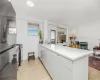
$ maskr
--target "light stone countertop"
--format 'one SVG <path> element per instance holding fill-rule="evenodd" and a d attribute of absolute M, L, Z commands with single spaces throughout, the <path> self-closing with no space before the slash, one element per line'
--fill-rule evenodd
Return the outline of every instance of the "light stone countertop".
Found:
<path fill-rule="evenodd" d="M 93 52 L 93 51 L 86 50 L 74 48 L 69 47 L 65 46 L 62 46 L 58 44 L 40 44 L 40 46 L 42 46 L 60 55 L 61 56 L 62 56 L 73 61 L 76 60 L 77 60 L 84 57 L 89 55 L 94 53 Z"/>

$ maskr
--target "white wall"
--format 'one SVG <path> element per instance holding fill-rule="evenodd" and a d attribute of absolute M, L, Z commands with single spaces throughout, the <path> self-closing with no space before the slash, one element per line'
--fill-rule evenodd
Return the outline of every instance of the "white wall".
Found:
<path fill-rule="evenodd" d="M 38 55 L 38 48 L 39 40 L 39 36 L 28 36 L 27 33 L 27 26 L 28 20 L 30 23 L 30 21 L 34 23 L 35 22 L 40 24 L 40 29 L 42 30 L 44 42 L 45 43 L 46 41 L 47 43 L 50 36 L 49 31 L 50 33 L 50 29 L 54 29 L 57 30 L 57 27 L 68 28 L 66 26 L 58 24 L 55 23 L 54 25 L 53 21 L 51 26 L 51 23 L 47 22 L 49 21 L 47 20 L 44 21 L 40 20 L 33 18 L 33 20 L 31 16 L 31 18 L 29 17 L 21 16 L 23 17 L 17 16 L 16 22 L 17 30 L 17 43 L 19 44 L 23 44 L 23 60 L 26 60 L 28 56 L 28 52 L 35 52 L 35 56 L 37 59 Z"/>
<path fill-rule="evenodd" d="M 68 26 L 60 24 L 50 21 L 43 21 L 45 22 L 44 27 L 44 43 L 46 40 L 46 43 L 50 43 L 50 32 L 51 30 L 55 30 L 56 32 L 56 43 L 57 41 L 57 27 L 61 28 L 65 28 L 68 29 Z M 68 38 L 68 35 L 67 36 Z"/>
<path fill-rule="evenodd" d="M 73 35 L 77 35 L 77 27 L 69 27 L 68 29 L 68 33 L 69 37 Z"/>
<path fill-rule="evenodd" d="M 35 56 L 37 59 L 38 55 L 38 48 L 39 40 L 39 36 L 28 36 L 27 33 L 27 25 L 28 21 L 30 21 L 34 23 L 35 22 L 40 24 L 40 28 L 42 31 L 44 39 L 44 43 L 49 42 L 50 38 L 49 40 L 50 36 L 50 34 L 49 34 L 51 29 L 56 30 L 57 30 L 57 26 L 56 25 L 57 25 L 59 24 L 54 25 L 53 23 L 52 25 L 48 23 L 48 20 L 43 21 L 39 20 L 41 21 L 37 20 L 32 20 L 31 18 L 27 18 L 23 17 L 25 18 L 19 18 L 19 16 L 16 20 L 17 32 L 17 43 L 19 44 L 23 44 L 23 60 L 26 60 L 28 56 L 28 52 L 35 52 Z M 63 27 L 61 25 L 58 26 L 59 28 L 60 26 Z"/>
<path fill-rule="evenodd" d="M 70 31 L 70 35 L 74 33 L 75 33 L 78 38 L 76 39 L 82 42 L 88 42 L 88 48 L 91 50 L 93 50 L 93 47 L 98 46 L 99 46 L 99 42 L 98 39 L 100 39 L 100 21 L 95 22 L 90 23 L 82 25 L 81 25 L 77 27 L 73 27 L 69 29 Z"/>
<path fill-rule="evenodd" d="M 86 25 L 79 26 L 78 29 L 78 33 L 79 39 L 80 41 L 84 41 L 88 42 L 89 46 L 89 50 L 90 48 L 92 51 L 93 47 L 98 46 L 99 46 L 98 38 L 99 40 L 100 38 L 100 21 L 98 21 L 96 22 L 90 23 Z"/>
<path fill-rule="evenodd" d="M 43 32 L 43 28 L 42 25 L 43 27 L 42 23 L 43 24 L 42 20 L 38 19 L 36 18 L 38 17 L 33 17 L 28 14 L 32 12 L 28 12 L 30 11 L 28 10 L 32 8 L 29 8 L 29 7 L 25 5 L 26 8 L 25 9 L 23 14 L 23 8 L 18 8 L 18 3 L 17 5 L 16 0 L 12 0 L 11 2 L 16 12 L 16 20 L 17 34 L 17 39 L 16 40 L 17 44 L 22 44 L 23 46 L 22 55 L 22 59 L 25 60 L 28 58 L 28 52 L 35 52 L 35 56 L 37 59 L 38 55 L 38 48 L 39 40 L 39 36 L 28 36 L 27 32 L 28 26 L 28 22 L 39 23 L 40 24 L 40 28 Z M 27 7 L 28 9 L 26 9 Z M 33 10 L 29 10 L 31 11 Z"/>
<path fill-rule="evenodd" d="M 18 19 L 16 20 L 17 22 L 16 21 L 17 29 L 17 43 L 19 44 L 23 44 L 23 60 L 26 60 L 28 57 L 28 53 L 31 52 L 35 52 L 35 56 L 37 59 L 38 55 L 38 46 L 39 40 L 39 36 L 28 36 L 27 31 L 28 25 L 28 21 L 26 20 L 22 20 Z M 34 22 L 34 21 L 33 20 L 33 22 Z"/>

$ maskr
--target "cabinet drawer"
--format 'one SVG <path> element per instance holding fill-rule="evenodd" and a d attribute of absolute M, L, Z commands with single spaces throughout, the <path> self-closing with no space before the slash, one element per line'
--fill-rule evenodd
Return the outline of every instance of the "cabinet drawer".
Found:
<path fill-rule="evenodd" d="M 73 66 L 72 61 L 68 59 L 61 56 L 59 56 L 60 61 L 61 59 L 62 65 L 63 65 L 71 71 L 72 71 Z"/>

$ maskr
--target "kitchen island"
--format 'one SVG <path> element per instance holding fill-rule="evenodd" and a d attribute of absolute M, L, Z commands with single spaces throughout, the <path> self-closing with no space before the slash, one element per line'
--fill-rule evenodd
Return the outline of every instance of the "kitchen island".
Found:
<path fill-rule="evenodd" d="M 39 57 L 41 61 L 45 67 L 52 78 L 54 80 L 88 80 L 88 55 L 92 54 L 93 52 L 94 51 L 90 51 L 79 49 L 73 48 L 59 45 L 47 44 L 41 44 L 43 45 L 39 45 Z"/>

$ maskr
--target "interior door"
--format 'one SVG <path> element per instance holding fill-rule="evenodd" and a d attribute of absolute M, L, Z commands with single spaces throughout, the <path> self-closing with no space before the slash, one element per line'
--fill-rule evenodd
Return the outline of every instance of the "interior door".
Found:
<path fill-rule="evenodd" d="M 51 44 L 55 44 L 56 42 L 56 31 L 55 30 L 51 30 L 50 36 L 51 42 Z"/>

